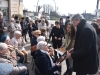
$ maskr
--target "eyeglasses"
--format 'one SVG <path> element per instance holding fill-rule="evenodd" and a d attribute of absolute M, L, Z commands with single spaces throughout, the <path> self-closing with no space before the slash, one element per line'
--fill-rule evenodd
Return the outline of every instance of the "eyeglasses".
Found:
<path fill-rule="evenodd" d="M 40 36 L 42 34 L 37 34 Z"/>
<path fill-rule="evenodd" d="M 40 36 L 42 34 L 35 34 Z"/>

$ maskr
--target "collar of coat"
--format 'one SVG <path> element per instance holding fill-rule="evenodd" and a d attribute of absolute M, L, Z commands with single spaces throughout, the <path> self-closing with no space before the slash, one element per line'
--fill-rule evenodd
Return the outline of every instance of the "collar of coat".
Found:
<path fill-rule="evenodd" d="M 86 20 L 84 19 L 82 19 L 78 25 L 77 28 L 77 30 L 81 30 L 81 32 L 83 28 L 86 23 Z"/>

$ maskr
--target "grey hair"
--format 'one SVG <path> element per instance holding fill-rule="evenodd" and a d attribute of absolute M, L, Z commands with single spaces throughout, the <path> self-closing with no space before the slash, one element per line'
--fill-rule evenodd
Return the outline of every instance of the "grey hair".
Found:
<path fill-rule="evenodd" d="M 8 48 L 7 44 L 5 43 L 0 43 L 0 50 L 4 50 Z"/>
<path fill-rule="evenodd" d="M 40 41 L 39 43 L 38 41 L 37 48 L 37 49 L 41 50 L 45 44 L 46 46 L 47 44 L 48 43 L 44 41 Z"/>
<path fill-rule="evenodd" d="M 16 31 L 15 30 L 14 35 L 19 34 L 17 35 L 21 35 L 21 32 L 20 31 Z"/>
<path fill-rule="evenodd" d="M 45 21 L 44 17 L 43 19 L 42 17 L 42 21 Z"/>
<path fill-rule="evenodd" d="M 81 20 L 82 19 L 86 19 L 80 14 L 75 14 L 71 19 L 71 21 L 75 21 L 79 19 Z"/>
<path fill-rule="evenodd" d="M 11 20 L 11 22 L 15 21 L 14 18 L 11 18 L 10 22 Z"/>
<path fill-rule="evenodd" d="M 44 36 L 40 36 L 37 38 L 37 42 L 44 41 L 45 41 L 45 37 Z"/>

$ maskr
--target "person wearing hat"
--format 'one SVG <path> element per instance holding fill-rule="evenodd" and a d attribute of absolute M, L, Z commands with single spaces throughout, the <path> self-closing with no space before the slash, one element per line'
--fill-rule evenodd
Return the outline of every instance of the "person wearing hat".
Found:
<path fill-rule="evenodd" d="M 10 45 L 10 40 L 9 36 L 5 35 L 3 35 L 0 40 L 0 42 L 6 43 L 8 46 L 9 52 L 10 50 L 10 55 L 12 55 L 19 63 L 23 63 L 24 59 L 24 58 L 21 54 L 17 53 L 16 54 L 16 50 L 18 50 L 18 48 L 16 48 L 12 45 Z"/>
<path fill-rule="evenodd" d="M 24 39 L 22 39 L 24 38 L 20 36 L 22 35 L 20 31 L 15 31 L 14 33 L 14 37 L 12 38 L 10 42 L 12 46 L 13 45 L 16 47 L 18 47 L 18 53 L 22 55 L 23 55 L 25 60 L 23 61 L 26 63 L 28 63 L 27 56 L 28 55 L 27 51 L 26 51 L 24 46 L 25 46 L 26 43 Z"/>
<path fill-rule="evenodd" d="M 9 52 L 7 44 L 3 43 L 0 43 L 0 72 L 1 74 L 0 75 L 23 75 L 22 73 L 27 71 L 27 67 L 18 65 L 17 61 L 16 60 L 16 59 L 11 56 L 10 56 L 8 52 Z M 11 64 L 9 68 L 9 65 L 6 65 L 8 64 Z M 6 62 L 7 64 L 5 64 Z M 13 66 L 13 70 L 12 68 Z M 2 65 L 2 63 L 3 63 L 3 64 Z M 11 67 L 11 65 L 12 65 L 12 66 Z M 11 74 L 9 74 L 9 73 L 10 73 Z"/>

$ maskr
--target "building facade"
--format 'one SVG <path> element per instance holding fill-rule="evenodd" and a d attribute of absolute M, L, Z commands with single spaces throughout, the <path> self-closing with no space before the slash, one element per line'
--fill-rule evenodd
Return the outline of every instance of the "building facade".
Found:
<path fill-rule="evenodd" d="M 20 14 L 23 15 L 23 0 L 0 0 L 0 11 L 4 12 L 3 13 L 3 17 L 6 19 L 10 19 L 12 15 L 16 14 Z"/>

